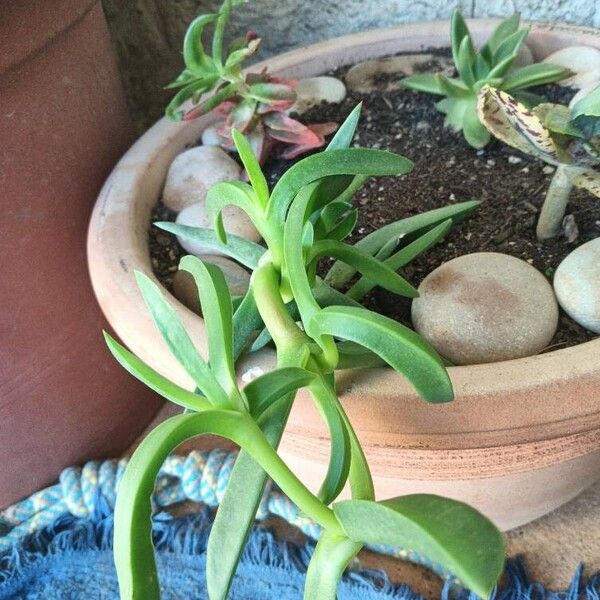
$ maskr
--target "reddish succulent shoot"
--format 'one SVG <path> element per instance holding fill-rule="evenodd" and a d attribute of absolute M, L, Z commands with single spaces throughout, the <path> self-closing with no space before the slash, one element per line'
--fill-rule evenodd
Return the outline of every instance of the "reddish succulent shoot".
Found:
<path fill-rule="evenodd" d="M 230 136 L 231 129 L 235 128 L 247 137 L 259 161 L 263 163 L 272 149 L 278 149 L 283 158 L 293 158 L 301 154 L 323 146 L 327 135 L 338 129 L 335 123 L 304 125 L 287 114 L 296 102 L 296 82 L 269 75 L 265 68 L 261 73 L 244 74 L 241 64 L 258 50 L 261 39 L 253 30 L 234 41 L 223 52 L 222 39 L 223 31 L 232 8 L 237 5 L 235 0 L 226 0 L 217 14 L 199 16 L 190 26 L 184 40 L 185 71 L 168 87 L 181 88 L 166 109 L 167 116 L 175 120 L 189 121 L 213 111 L 225 117 L 216 130 L 221 146 L 230 151 L 236 151 Z M 202 43 L 202 31 L 207 24 L 215 25 L 212 44 L 213 56 L 207 54 Z M 193 107 L 186 111 L 180 109 L 186 100 L 191 100 Z"/>

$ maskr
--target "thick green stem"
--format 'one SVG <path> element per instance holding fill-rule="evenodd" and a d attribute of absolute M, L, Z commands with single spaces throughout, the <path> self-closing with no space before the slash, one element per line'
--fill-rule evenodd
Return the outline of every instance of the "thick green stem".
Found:
<path fill-rule="evenodd" d="M 278 272 L 272 263 L 266 262 L 259 266 L 253 274 L 251 286 L 258 310 L 266 327 L 279 351 L 286 353 L 292 349 L 304 346 L 310 340 L 300 329 L 290 315 L 287 308 L 280 295 L 279 290 L 280 281 Z M 288 366 L 304 366 L 302 365 L 284 365 Z"/>
<path fill-rule="evenodd" d="M 561 232 L 562 222 L 564 218 L 569 197 L 572 187 L 571 177 L 580 169 L 569 165 L 559 165 L 551 182 L 544 201 L 539 218 L 536 230 L 537 238 L 541 241 L 555 237 Z"/>
<path fill-rule="evenodd" d="M 294 474 L 271 446 L 261 430 L 249 415 L 244 415 L 244 439 L 234 440 L 242 446 L 269 475 L 284 493 L 308 516 L 317 522 L 325 529 L 334 534 L 342 535 L 343 531 L 332 510 L 323 504 Z"/>
<path fill-rule="evenodd" d="M 345 537 L 333 535 L 328 532 L 323 532 L 310 562 L 307 573 L 304 594 L 304 600 L 335 600 L 338 584 L 344 571 L 360 550 L 362 545 Z"/>

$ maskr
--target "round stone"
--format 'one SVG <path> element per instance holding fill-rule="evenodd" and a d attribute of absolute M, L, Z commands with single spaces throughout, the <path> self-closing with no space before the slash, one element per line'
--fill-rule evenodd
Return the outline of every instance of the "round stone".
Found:
<path fill-rule="evenodd" d="M 600 50 L 589 46 L 570 46 L 561 49 L 547 56 L 542 62 L 561 66 L 570 69 L 574 74 L 570 77 L 559 81 L 559 85 L 577 88 L 581 88 L 592 85 L 594 81 L 598 82 L 598 74 L 600 71 Z"/>
<path fill-rule="evenodd" d="M 509 71 L 512 71 L 518 68 L 524 67 L 534 63 L 534 58 L 531 49 L 524 43 L 522 43 L 519 48 L 517 55 L 510 68 Z"/>
<path fill-rule="evenodd" d="M 311 108 L 324 102 L 331 103 L 340 103 L 346 98 L 346 88 L 343 82 L 335 77 L 325 76 L 318 76 L 300 80 L 295 89 L 297 96 L 296 102 L 289 111 L 301 114 Z"/>
<path fill-rule="evenodd" d="M 412 303 L 412 318 L 415 329 L 443 356 L 458 365 L 475 364 L 513 359 L 536 354 L 547 346 L 555 333 L 558 322 L 558 306 L 551 286 L 544 276 L 525 261 L 505 254 L 481 252 L 462 256 L 445 263 L 430 273 L 419 286 L 419 296 Z"/>
<path fill-rule="evenodd" d="M 439 63 L 441 73 L 451 75 L 454 71 L 454 66 L 449 58 L 437 57 L 431 54 L 406 54 L 399 56 L 375 59 L 371 59 L 357 64 L 350 68 L 345 77 L 345 82 L 349 89 L 362 93 L 369 93 L 378 89 L 382 90 L 382 80 L 387 82 L 383 87 L 383 91 L 390 91 L 397 88 L 398 81 L 405 76 L 411 75 L 417 71 L 417 67 L 423 66 L 434 59 Z"/>
<path fill-rule="evenodd" d="M 217 132 L 218 127 L 223 124 L 222 122 L 208 127 L 202 132 L 201 139 L 203 146 L 220 146 L 221 142 L 221 139 Z"/>
<path fill-rule="evenodd" d="M 176 211 L 180 211 L 187 206 L 203 201 L 209 189 L 218 182 L 241 179 L 241 167 L 227 153 L 217 146 L 198 146 L 185 151 L 177 156 L 170 166 L 163 190 L 163 201 L 166 206 Z"/>
<path fill-rule="evenodd" d="M 250 273 L 237 263 L 221 256 L 212 255 L 202 256 L 203 261 L 218 266 L 223 273 L 231 294 L 234 297 L 245 295 L 249 287 L 250 281 Z M 197 314 L 201 316 L 201 313 L 198 292 L 193 277 L 186 271 L 180 270 L 175 273 L 173 280 L 173 295 L 188 308 Z"/>
<path fill-rule="evenodd" d="M 228 205 L 223 209 L 222 213 L 224 228 L 228 232 L 252 241 L 258 242 L 261 236 L 246 213 L 236 206 Z M 176 223 L 193 227 L 199 227 L 213 229 L 214 222 L 207 213 L 204 201 L 187 206 L 176 216 Z M 222 255 L 222 253 L 199 242 L 191 240 L 178 236 L 178 240 L 181 246 L 189 253 L 197 256 L 208 255 Z"/>
<path fill-rule="evenodd" d="M 574 320 L 582 326 L 595 333 L 600 333 L 600 238 L 596 238 L 580 246 L 568 255 L 559 265 L 554 276 L 554 289 L 559 302 L 564 311 Z"/>

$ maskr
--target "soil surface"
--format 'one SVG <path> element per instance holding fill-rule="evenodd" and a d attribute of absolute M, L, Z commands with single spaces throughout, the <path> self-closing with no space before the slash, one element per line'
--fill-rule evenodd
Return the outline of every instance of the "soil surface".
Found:
<path fill-rule="evenodd" d="M 421 212 L 470 199 L 482 200 L 481 205 L 470 218 L 453 228 L 445 240 L 411 263 L 402 274 L 417 287 L 427 274 L 444 262 L 463 254 L 485 251 L 503 252 L 526 260 L 550 279 L 561 260 L 577 246 L 600 235 L 600 202 L 588 192 L 575 189 L 571 195 L 568 210 L 570 225 L 568 234 L 542 244 L 535 237 L 535 223 L 554 169 L 494 140 L 484 149 L 476 151 L 465 142 L 462 135 L 443 127 L 444 116 L 434 108 L 438 97 L 409 90 L 396 89 L 362 94 L 349 90 L 346 98 L 341 104 L 323 104 L 305 113 L 301 119 L 308 123 L 331 121 L 341 123 L 359 101 L 364 103 L 355 141 L 356 146 L 385 149 L 404 155 L 414 162 L 414 170 L 403 177 L 373 177 L 355 197 L 354 202 L 359 209 L 358 224 L 349 242 L 354 243 L 381 225 Z M 171 235 L 151 228 L 150 236 L 153 265 L 159 278 L 169 287 L 178 261 L 183 252 Z M 374 290 L 364 303 L 370 308 L 406 323 L 409 313 L 409 302 L 382 290 Z M 550 348 L 570 346 L 592 339 L 594 335 L 579 326 L 561 312 L 559 328 Z M 537 91 L 550 101 L 568 103 L 575 90 L 557 86 L 545 86 Z M 291 162 L 271 158 L 264 168 L 272 185 L 289 166 Z M 175 216 L 159 203 L 152 220 L 171 220 Z M 343 79 L 347 67 L 333 73 Z"/>

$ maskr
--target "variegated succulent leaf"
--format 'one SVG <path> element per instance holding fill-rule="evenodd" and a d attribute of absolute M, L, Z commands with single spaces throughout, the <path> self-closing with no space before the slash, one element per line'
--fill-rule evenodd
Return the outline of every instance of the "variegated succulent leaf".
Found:
<path fill-rule="evenodd" d="M 600 172 L 594 170 L 590 168 L 582 169 L 572 170 L 569 174 L 569 179 L 574 186 L 585 189 L 597 197 L 600 197 Z"/>
<path fill-rule="evenodd" d="M 492 135 L 509 145 L 554 165 L 571 162 L 569 156 L 555 141 L 550 130 L 546 127 L 539 116 L 519 102 L 509 94 L 495 88 L 485 87 L 480 92 L 477 103 L 477 111 L 479 119 Z"/>

